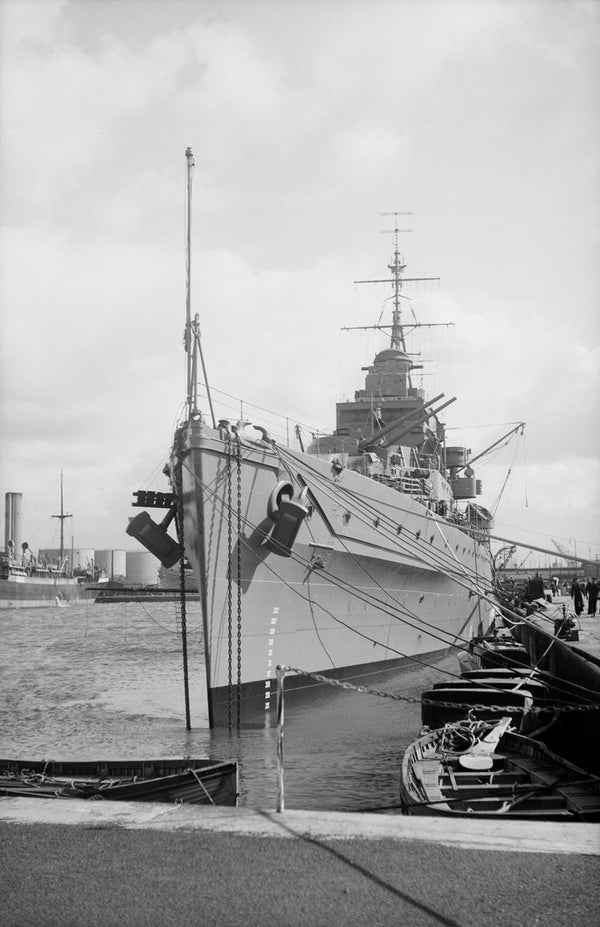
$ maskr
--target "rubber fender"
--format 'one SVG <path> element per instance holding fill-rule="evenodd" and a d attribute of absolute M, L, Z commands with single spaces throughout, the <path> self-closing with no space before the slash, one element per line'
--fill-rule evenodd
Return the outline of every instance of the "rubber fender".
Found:
<path fill-rule="evenodd" d="M 270 494 L 267 503 L 267 511 L 268 517 L 272 520 L 276 520 L 281 504 L 283 498 L 287 496 L 291 500 L 294 495 L 294 486 L 289 480 L 278 482 Z"/>

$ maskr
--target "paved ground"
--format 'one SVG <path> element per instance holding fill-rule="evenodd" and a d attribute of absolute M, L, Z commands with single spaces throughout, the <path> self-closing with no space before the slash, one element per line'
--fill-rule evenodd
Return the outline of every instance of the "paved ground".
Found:
<path fill-rule="evenodd" d="M 600 825 L 465 821 L 290 811 L 279 815 L 275 812 L 115 803 L 48 802 L 31 799 L 0 799 L 0 924 L 4 927 L 160 927 L 171 924 L 216 927 L 379 927 L 443 925 L 447 927 L 588 927 L 600 919 Z"/>

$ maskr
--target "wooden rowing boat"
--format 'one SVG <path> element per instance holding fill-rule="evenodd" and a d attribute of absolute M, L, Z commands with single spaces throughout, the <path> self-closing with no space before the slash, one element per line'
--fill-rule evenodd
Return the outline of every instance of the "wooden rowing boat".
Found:
<path fill-rule="evenodd" d="M 600 821 L 600 778 L 592 775 L 553 753 L 537 741 L 516 733 L 510 729 L 511 719 L 507 717 L 496 723 L 466 722 L 451 724 L 425 734 L 409 746 L 402 759 L 401 802 L 403 813 L 452 816 L 530 818 L 538 820 L 571 820 Z"/>
<path fill-rule="evenodd" d="M 502 630 L 489 635 L 477 636 L 472 638 L 469 643 L 468 652 L 461 652 L 458 657 L 462 672 L 472 670 L 504 667 L 513 668 L 531 665 L 528 652 L 524 646 L 516 641 L 508 631 Z"/>
<path fill-rule="evenodd" d="M 518 688 L 501 683 L 485 685 L 466 683 L 462 686 L 456 685 L 436 686 L 422 693 L 421 719 L 423 725 L 431 729 L 437 729 L 448 723 L 469 719 L 493 721 L 510 714 L 515 726 L 519 727 L 526 715 L 538 701 L 539 688 L 522 686 Z"/>
<path fill-rule="evenodd" d="M 170 759 L 70 761 L 32 761 L 0 759 L 0 792 L 2 796 L 69 799 L 73 798 L 127 801 L 236 805 L 238 792 L 237 762 L 194 758 Z"/>

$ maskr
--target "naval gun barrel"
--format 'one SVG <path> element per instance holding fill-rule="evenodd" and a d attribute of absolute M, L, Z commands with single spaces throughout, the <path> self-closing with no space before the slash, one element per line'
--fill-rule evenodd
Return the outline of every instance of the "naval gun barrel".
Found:
<path fill-rule="evenodd" d="M 444 397 L 444 393 L 436 396 L 418 409 L 416 409 L 395 420 L 388 425 L 375 431 L 369 436 L 361 440 L 358 444 L 358 449 L 362 451 L 374 443 L 387 435 L 413 418 L 417 418 L 417 421 L 413 422 L 408 430 L 411 430 L 417 422 L 429 417 L 434 413 L 427 411 L 435 402 Z"/>

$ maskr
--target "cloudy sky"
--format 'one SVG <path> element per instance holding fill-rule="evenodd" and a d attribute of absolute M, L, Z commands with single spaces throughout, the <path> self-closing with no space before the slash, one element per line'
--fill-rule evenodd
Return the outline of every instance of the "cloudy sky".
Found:
<path fill-rule="evenodd" d="M 451 443 L 481 451 L 522 420 L 526 437 L 503 448 L 475 469 L 484 483 L 483 503 L 496 512 L 496 533 L 546 548 L 556 541 L 585 556 L 600 556 L 599 298 L 600 4 L 595 0 L 239 0 L 0 0 L 1 362 L 1 490 L 24 493 L 25 536 L 33 548 L 57 545 L 60 468 L 77 548 L 125 548 L 132 490 L 167 487 L 161 474 L 184 397 L 185 239 L 185 147 L 194 150 L 192 308 L 201 318 L 204 353 L 219 416 L 254 418 L 281 436 L 298 421 L 306 432 L 333 428 L 335 402 L 363 385 L 362 368 L 386 342 L 382 335 L 339 330 L 388 318 L 390 289 L 352 281 L 384 275 L 393 244 L 387 212 L 406 211 L 400 245 L 411 275 L 440 276 L 440 282 L 417 286 L 404 317 L 455 325 L 424 330 L 412 350 L 421 351 L 425 390 L 459 398 L 445 413 Z"/>

